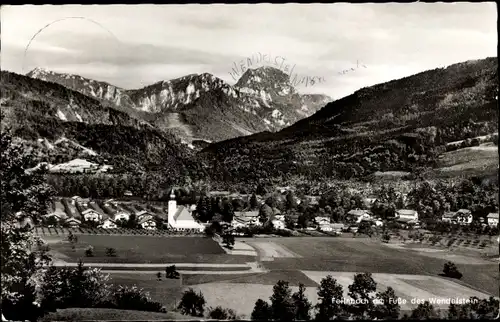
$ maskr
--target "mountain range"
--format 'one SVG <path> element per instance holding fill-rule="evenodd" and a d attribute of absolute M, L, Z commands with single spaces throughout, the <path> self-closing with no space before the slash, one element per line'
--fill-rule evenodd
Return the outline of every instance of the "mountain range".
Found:
<path fill-rule="evenodd" d="M 171 80 L 158 82 L 140 89 L 126 90 L 104 82 L 93 80 L 76 75 L 58 73 L 40 68 L 36 68 L 27 74 L 28 77 L 59 84 L 100 101 L 102 105 L 122 111 L 159 129 L 173 133 L 183 141 L 189 144 L 200 141 L 213 142 L 265 131 L 276 131 L 292 124 L 300 119 L 311 115 L 332 99 L 327 96 L 316 94 L 300 95 L 290 84 L 289 76 L 278 69 L 270 66 L 247 70 L 233 87 L 221 79 L 207 73 L 189 75 Z M 57 111 L 59 117 L 68 118 L 63 111 Z"/>
<path fill-rule="evenodd" d="M 365 178 L 378 171 L 411 171 L 423 167 L 436 167 L 439 163 L 439 157 L 447 143 L 498 132 L 498 61 L 496 57 L 455 64 L 447 67 L 427 71 L 411 76 L 362 89 L 346 97 L 329 103 L 313 115 L 303 119 L 276 133 L 265 132 L 215 143 L 198 153 L 210 166 L 210 173 L 217 174 L 221 180 L 231 178 L 254 180 L 273 177 L 286 179 L 292 176 L 304 176 L 308 178 Z"/>
<path fill-rule="evenodd" d="M 232 86 L 210 74 L 194 74 L 167 81 L 163 81 L 135 90 L 127 90 L 105 83 L 74 75 L 56 73 L 38 68 L 24 76 L 2 70 L 0 83 L 1 95 L 2 128 L 9 127 L 17 137 L 36 151 L 40 161 L 56 164 L 79 158 L 102 164 L 110 164 L 116 172 L 141 172 L 162 171 L 174 178 L 188 176 L 223 182 L 233 181 L 288 180 L 295 177 L 318 178 L 367 178 L 377 172 L 404 171 L 411 172 L 422 167 L 436 167 L 448 143 L 491 134 L 498 131 L 498 61 L 496 57 L 460 63 L 361 89 L 350 95 L 334 101 L 323 95 L 301 95 L 291 86 L 287 75 L 270 66 L 249 70 Z"/>

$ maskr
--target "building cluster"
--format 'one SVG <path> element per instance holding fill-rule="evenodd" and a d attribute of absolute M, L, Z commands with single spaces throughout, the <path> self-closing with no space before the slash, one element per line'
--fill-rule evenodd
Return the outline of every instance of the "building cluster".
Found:
<path fill-rule="evenodd" d="M 94 222 L 98 227 L 113 229 L 122 226 L 124 222 L 128 222 L 132 214 L 134 214 L 138 225 L 144 229 L 157 229 L 159 223 L 171 230 L 182 231 L 192 231 L 203 232 L 207 224 L 201 223 L 194 218 L 193 213 L 196 209 L 196 205 L 178 205 L 175 196 L 172 190 L 167 207 L 151 206 L 144 207 L 136 202 L 130 202 L 118 201 L 110 199 L 103 202 L 98 202 L 78 197 L 55 199 L 53 203 L 53 210 L 45 216 L 70 227 L 78 227 L 84 222 Z M 340 222 L 332 222 L 330 217 L 323 215 L 318 215 L 308 222 L 306 229 L 327 232 L 340 232 L 348 229 L 355 231 L 364 221 L 376 226 L 385 225 L 381 218 L 374 216 L 370 210 L 362 209 L 352 209 L 344 216 Z M 285 215 L 277 208 L 264 204 L 264 219 L 259 216 L 260 211 L 235 211 L 232 222 L 223 224 L 233 229 L 244 228 L 254 226 L 271 225 L 276 229 L 286 229 Z M 405 227 L 419 228 L 420 223 L 418 212 L 410 209 L 398 209 L 393 220 Z M 471 210 L 461 209 L 455 212 L 447 212 L 442 216 L 441 221 L 465 225 L 470 225 L 473 221 Z M 495 228 L 498 224 L 498 213 L 490 213 L 482 223 Z M 319 201 L 313 196 L 307 196 L 308 204 L 314 204 Z M 290 221 L 297 223 L 299 215 L 294 213 Z M 213 195 L 223 195 L 227 196 L 229 192 L 212 192 Z M 371 199 L 365 202 L 367 209 L 375 201 Z M 128 190 L 125 197 L 132 195 Z M 296 200 L 297 205 L 301 200 Z"/>
<path fill-rule="evenodd" d="M 61 223 L 66 226 L 73 227 L 79 227 L 85 222 L 89 222 L 94 224 L 98 227 L 108 229 L 115 229 L 119 227 L 119 222 L 127 223 L 133 213 L 137 221 L 137 225 L 144 229 L 152 230 L 157 229 L 157 219 L 163 220 L 169 229 L 180 231 L 192 230 L 202 232 L 205 227 L 194 219 L 192 214 L 195 209 L 195 205 L 191 206 L 177 205 L 174 194 L 172 194 L 167 208 L 150 207 L 155 210 L 149 210 L 136 203 L 126 202 L 120 202 L 110 199 L 101 203 L 76 196 L 69 198 L 64 198 L 53 200 L 53 204 L 52 211 L 44 216 L 48 222 Z"/>

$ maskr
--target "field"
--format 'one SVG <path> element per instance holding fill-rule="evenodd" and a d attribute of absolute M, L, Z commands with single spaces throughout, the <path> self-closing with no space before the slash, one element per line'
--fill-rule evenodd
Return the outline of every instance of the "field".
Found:
<path fill-rule="evenodd" d="M 61 321 L 101 321 L 106 320 L 110 321 L 114 320 L 117 321 L 132 320 L 141 321 L 164 320 L 189 320 L 190 318 L 176 312 L 161 313 L 140 311 L 111 309 L 93 308 L 70 308 L 66 309 L 59 309 L 55 312 L 50 313 L 42 318 L 40 322 Z"/>
<path fill-rule="evenodd" d="M 264 267 L 270 270 L 299 270 L 322 271 L 353 272 L 365 272 L 395 274 L 437 275 L 441 273 L 444 265 L 449 260 L 453 260 L 453 256 L 449 257 L 450 253 L 446 252 L 439 256 L 435 255 L 431 257 L 421 252 L 408 249 L 396 249 L 371 239 L 327 238 L 320 237 L 312 238 L 302 237 L 304 238 L 269 238 L 265 240 L 280 245 L 302 257 L 294 258 L 275 258 L 271 261 L 263 262 Z M 464 275 L 460 283 L 466 283 L 476 289 L 498 296 L 500 291 L 497 286 L 499 281 L 498 264 L 481 258 L 479 254 L 468 256 L 468 263 L 456 263 L 458 268 Z"/>
<path fill-rule="evenodd" d="M 81 257 L 85 262 L 100 263 L 179 263 L 183 262 L 190 263 L 202 263 L 207 262 L 231 264 L 251 262 L 255 260 L 254 256 L 232 255 L 226 254 L 222 248 L 214 241 L 210 238 L 202 237 L 166 237 L 158 238 L 146 236 L 134 236 L 134 237 L 114 235 L 78 235 L 78 241 L 74 250 L 69 243 L 61 238 L 45 238 L 49 241 L 51 250 L 55 253 L 54 256 L 61 260 L 69 262 L 75 262 Z M 90 258 L 85 256 L 85 249 L 91 244 L 94 249 L 94 256 Z M 106 248 L 115 248 L 117 257 L 108 257 L 106 254 Z"/>
<path fill-rule="evenodd" d="M 494 173 L 498 170 L 499 159 L 497 146 L 479 146 L 475 147 L 470 147 L 448 152 L 442 154 L 439 161 L 440 167 L 437 172 L 442 176 L 447 176 L 452 177 L 457 175 L 461 176 L 476 175 L 480 175 Z"/>
<path fill-rule="evenodd" d="M 396 295 L 401 301 L 401 309 L 406 312 L 426 300 L 436 301 L 438 309 L 445 310 L 449 307 L 447 302 L 438 302 L 452 298 L 467 299 L 472 296 L 476 296 L 480 298 L 487 298 L 489 295 L 472 289 L 443 278 L 432 276 L 376 273 L 372 275 L 377 284 L 377 291 L 385 291 L 390 285 L 395 291 Z M 231 281 L 224 281 L 216 283 L 209 283 L 190 286 L 204 294 L 209 306 L 221 305 L 235 309 L 239 314 L 249 318 L 256 300 L 260 298 L 269 301 L 274 283 L 263 274 Z M 300 279 L 305 279 L 306 295 L 313 305 L 318 302 L 317 285 L 321 279 L 331 274 L 343 288 L 345 299 L 349 299 L 348 292 L 348 287 L 352 282 L 355 272 L 302 271 Z M 284 271 L 272 276 L 273 280 L 282 279 L 288 280 L 295 278 L 297 274 L 290 275 Z M 294 282 L 289 284 L 293 292 L 298 290 L 298 282 Z"/>
<path fill-rule="evenodd" d="M 150 292 L 152 298 L 173 310 L 188 287 L 203 292 L 208 306 L 218 305 L 234 309 L 238 314 L 248 317 L 257 298 L 268 300 L 272 293 L 272 287 L 280 279 L 290 282 L 291 289 L 295 291 L 302 282 L 306 287 L 306 293 L 311 302 L 317 302 L 317 287 L 320 280 L 328 274 L 336 278 L 346 291 L 355 273 L 371 272 L 381 291 L 389 286 L 393 287 L 399 297 L 408 301 L 402 304 L 402 310 L 408 310 L 417 305 L 411 299 L 435 299 L 499 296 L 498 283 L 498 263 L 483 258 L 478 252 L 451 252 L 445 249 L 434 249 L 426 245 L 382 244 L 374 238 L 318 237 L 299 237 L 237 238 L 238 248 L 247 251 L 252 248 L 257 256 L 232 255 L 225 252 L 213 239 L 201 237 L 176 237 L 168 238 L 86 235 L 80 235 L 76 250 L 72 250 L 69 243 L 54 239 L 50 246 L 61 256 L 67 256 L 66 261 L 75 263 L 77 258 L 82 256 L 86 246 L 92 244 L 95 250 L 95 257 L 85 259 L 87 263 L 95 263 L 111 276 L 111 283 L 139 286 Z M 439 276 L 447 260 L 454 261 L 464 277 L 460 280 L 453 280 Z M 175 280 L 157 279 L 156 272 L 164 272 L 167 263 L 176 263 L 182 278 Z M 117 248 L 118 257 L 105 257 L 105 247 Z M 440 309 L 446 309 L 448 305 L 442 304 Z"/>

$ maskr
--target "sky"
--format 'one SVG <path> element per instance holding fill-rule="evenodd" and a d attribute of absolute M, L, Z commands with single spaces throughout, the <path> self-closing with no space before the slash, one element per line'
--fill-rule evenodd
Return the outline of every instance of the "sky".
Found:
<path fill-rule="evenodd" d="M 163 80 L 167 80 L 195 73 L 210 73 L 232 84 L 236 83 L 231 74 L 234 65 L 260 54 L 286 61 L 298 76 L 323 79 L 311 86 L 299 85 L 298 90 L 303 93 L 324 93 L 336 99 L 346 96 L 361 88 L 468 60 L 497 56 L 497 11 L 495 2 L 471 3 L 457 3 L 319 4 L 161 5 L 36 5 L 2 6 L 0 19 L 2 23 L 0 65 L 2 69 L 25 74 L 37 66 L 59 72 L 77 74 L 128 89 L 135 89 Z M 272 61 L 254 64 L 250 67 L 272 66 Z M 25 55 L 25 49 L 34 35 L 33 39 Z"/>

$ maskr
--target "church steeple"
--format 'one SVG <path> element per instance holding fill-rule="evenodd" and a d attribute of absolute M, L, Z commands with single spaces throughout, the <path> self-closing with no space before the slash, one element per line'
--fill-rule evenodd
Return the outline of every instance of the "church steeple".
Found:
<path fill-rule="evenodd" d="M 172 224 L 175 221 L 174 216 L 177 211 L 177 207 L 175 194 L 174 193 L 174 189 L 171 190 L 170 199 L 168 203 L 168 222 Z"/>

